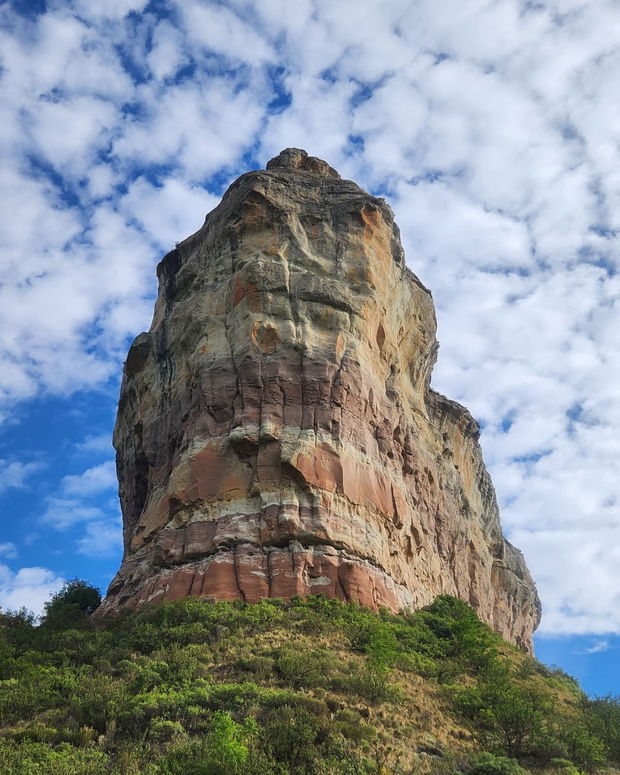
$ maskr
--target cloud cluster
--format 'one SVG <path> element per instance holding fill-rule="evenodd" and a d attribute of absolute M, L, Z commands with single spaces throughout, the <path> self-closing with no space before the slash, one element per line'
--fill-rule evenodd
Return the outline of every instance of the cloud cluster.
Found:
<path fill-rule="evenodd" d="M 80 554 L 93 558 L 99 558 L 116 555 L 121 543 L 121 523 L 116 495 L 117 485 L 115 466 L 113 461 L 106 461 L 86 469 L 79 474 L 71 474 L 63 477 L 56 492 L 47 498 L 47 507 L 40 519 L 40 524 L 56 531 L 64 531 L 73 530 L 78 536 L 75 545 Z M 81 448 L 92 446 L 88 440 L 81 444 Z"/>
<path fill-rule="evenodd" d="M 11 571 L 6 565 L 0 563 L 0 607 L 4 610 L 17 610 L 24 608 L 38 615 L 42 612 L 44 603 L 50 599 L 52 595 L 60 590 L 65 580 L 45 568 L 37 567 L 25 567 L 16 572 Z"/>
<path fill-rule="evenodd" d="M 15 460 L 11 461 L 0 459 L 0 492 L 12 488 L 22 488 L 26 486 L 28 477 L 41 468 L 40 464 L 36 462 L 23 462 Z"/>
<path fill-rule="evenodd" d="M 620 370 L 618 239 L 620 212 L 620 134 L 615 89 L 620 73 L 617 39 L 620 11 L 615 0 L 495 0 L 395 1 L 325 0 L 175 0 L 162 15 L 156 2 L 119 0 L 103 4 L 58 0 L 44 13 L 22 17 L 7 4 L 0 8 L 1 85 L 5 117 L 0 128 L 0 149 L 6 161 L 0 183 L 0 199 L 10 213 L 0 238 L 0 412 L 19 412 L 19 403 L 41 394 L 98 388 L 117 376 L 128 338 L 148 326 L 154 289 L 154 264 L 163 253 L 198 227 L 230 178 L 290 145 L 304 147 L 391 201 L 402 231 L 409 264 L 435 294 L 441 349 L 434 385 L 467 405 L 483 425 L 483 446 L 496 485 L 509 537 L 525 551 L 545 603 L 545 633 L 620 632 L 617 576 L 620 515 L 617 487 L 620 464 L 618 374 Z M 60 482 L 43 519 L 50 525 L 80 522 L 87 526 L 80 550 L 111 541 L 112 527 L 94 498 L 98 486 L 111 486 L 111 468 L 106 464 Z"/>
<path fill-rule="evenodd" d="M 0 544 L 0 556 L 8 558 L 13 558 L 17 557 L 17 549 L 16 545 L 12 542 L 5 542 Z"/>

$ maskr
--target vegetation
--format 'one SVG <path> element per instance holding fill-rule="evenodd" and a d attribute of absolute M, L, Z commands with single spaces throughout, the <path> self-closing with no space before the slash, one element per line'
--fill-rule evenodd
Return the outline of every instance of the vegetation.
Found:
<path fill-rule="evenodd" d="M 84 581 L 76 578 L 65 583 L 61 590 L 53 596 L 49 602 L 45 603 L 43 615 L 40 622 L 45 626 L 50 627 L 65 628 L 82 622 L 98 608 L 101 602 L 100 590 L 90 585 Z"/>
<path fill-rule="evenodd" d="M 613 698 L 587 699 L 571 677 L 547 669 L 494 635 L 463 602 L 443 595 L 427 608 L 410 615 L 377 614 L 350 604 L 315 596 L 309 600 L 215 603 L 190 599 L 142 609 L 112 620 L 92 622 L 87 615 L 99 605 L 98 591 L 75 579 L 48 603 L 39 626 L 26 611 L 0 614 L 0 771 L 5 775 L 275 775 L 396 775 L 410 773 L 489 775 L 524 775 L 525 771 L 569 775 L 620 766 L 620 703 Z"/>

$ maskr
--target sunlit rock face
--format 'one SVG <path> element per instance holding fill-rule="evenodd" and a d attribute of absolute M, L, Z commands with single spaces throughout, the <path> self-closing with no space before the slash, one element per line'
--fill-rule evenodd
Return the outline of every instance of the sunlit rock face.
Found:
<path fill-rule="evenodd" d="M 495 630 L 527 650 L 541 613 L 537 593 L 521 554 L 503 538 L 493 487 L 481 458 L 477 425 L 466 409 L 428 388 L 437 349 L 435 312 L 430 293 L 406 266 L 397 228 L 388 204 L 341 177 L 328 164 L 297 149 L 286 149 L 263 170 L 247 173 L 234 182 L 199 231 L 172 250 L 158 266 L 159 294 L 151 330 L 136 337 L 126 361 L 114 438 L 124 523 L 124 560 L 103 604 L 102 613 L 188 596 L 254 602 L 263 598 L 318 594 L 394 610 L 421 607 L 442 592 L 468 601 Z"/>

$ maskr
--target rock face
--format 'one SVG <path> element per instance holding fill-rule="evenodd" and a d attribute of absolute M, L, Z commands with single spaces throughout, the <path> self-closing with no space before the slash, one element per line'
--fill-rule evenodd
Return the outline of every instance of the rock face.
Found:
<path fill-rule="evenodd" d="M 492 484 L 482 460 L 476 423 L 467 410 L 428 387 L 437 350 L 435 313 L 430 293 L 405 265 L 398 229 L 387 204 L 344 179 L 325 162 L 296 149 L 286 149 L 262 171 L 248 172 L 233 183 L 200 230 L 163 258 L 158 268 L 160 288 L 151 330 L 136 337 L 126 361 L 114 439 L 124 523 L 124 559 L 100 612 L 111 613 L 149 601 L 173 600 L 192 595 L 221 600 L 324 594 L 375 608 L 418 608 L 444 592 L 469 601 L 484 620 L 509 640 L 528 650 L 541 612 L 537 594 L 521 554 L 503 538 Z"/>

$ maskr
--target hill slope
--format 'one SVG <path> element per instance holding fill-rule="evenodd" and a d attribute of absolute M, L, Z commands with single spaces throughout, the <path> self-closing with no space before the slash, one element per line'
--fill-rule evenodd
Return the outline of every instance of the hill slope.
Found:
<path fill-rule="evenodd" d="M 0 771 L 7 775 L 249 775 L 254 773 L 361 774 L 470 772 L 474 775 L 518 775 L 520 765 L 533 771 L 570 773 L 620 765 L 620 705 L 612 699 L 588 700 L 573 680 L 559 671 L 551 672 L 491 632 L 463 602 L 445 595 L 414 615 L 375 614 L 363 608 L 319 597 L 289 602 L 270 600 L 255 604 L 206 602 L 190 598 L 92 625 L 87 619 L 65 627 L 51 621 L 36 628 L 25 614 L 2 615 L 0 622 Z"/>

